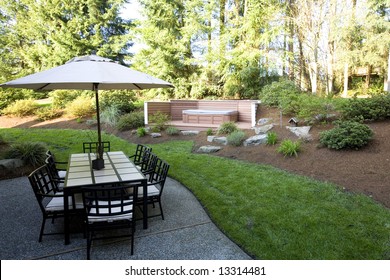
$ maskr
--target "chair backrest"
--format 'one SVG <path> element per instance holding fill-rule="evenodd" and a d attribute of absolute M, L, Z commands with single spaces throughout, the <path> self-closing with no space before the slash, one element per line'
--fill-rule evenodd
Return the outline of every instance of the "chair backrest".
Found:
<path fill-rule="evenodd" d="M 99 222 L 110 222 L 120 220 L 132 220 L 135 209 L 134 205 L 135 199 L 129 196 L 128 190 L 129 186 L 123 185 L 121 186 L 99 187 L 94 187 L 82 188 L 83 202 L 87 217 L 88 223 Z M 137 197 L 137 187 L 133 186 L 132 196 Z"/>
<path fill-rule="evenodd" d="M 137 144 L 136 150 L 135 153 L 131 158 L 133 158 L 133 162 L 136 164 L 141 164 L 144 158 L 146 152 L 152 152 L 152 148 L 144 145 L 142 144 Z"/>
<path fill-rule="evenodd" d="M 34 193 L 38 201 L 40 207 L 43 212 L 45 212 L 46 201 L 51 199 L 50 195 L 55 195 L 57 192 L 57 187 L 53 182 L 50 176 L 50 172 L 48 169 L 47 165 L 43 165 L 32 172 L 28 177 L 30 183 L 32 187 Z"/>
<path fill-rule="evenodd" d="M 144 154 L 143 158 L 140 164 L 142 174 L 149 174 L 153 172 L 157 163 L 157 159 L 158 159 L 157 155 L 156 155 L 148 150 L 146 150 Z"/>
<path fill-rule="evenodd" d="M 50 172 L 49 174 L 55 178 L 59 178 L 59 175 L 53 155 L 50 155 L 46 157 L 45 162 Z"/>
<path fill-rule="evenodd" d="M 157 158 L 155 167 L 149 178 L 149 182 L 156 185 L 159 185 L 159 189 L 160 195 L 161 196 L 165 183 L 170 166 L 167 162 L 159 158 Z"/>
<path fill-rule="evenodd" d="M 83 152 L 86 153 L 97 153 L 98 146 L 98 142 L 83 142 Z M 108 141 L 102 141 L 101 143 L 103 148 L 103 152 L 109 152 L 110 150 L 110 142 Z"/>

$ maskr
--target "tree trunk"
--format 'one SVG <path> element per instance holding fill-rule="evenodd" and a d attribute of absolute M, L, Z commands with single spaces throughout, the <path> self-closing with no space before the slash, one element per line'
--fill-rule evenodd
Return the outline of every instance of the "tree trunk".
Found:
<path fill-rule="evenodd" d="M 389 50 L 388 63 L 387 77 L 387 81 L 385 77 L 385 80 L 384 91 L 386 91 L 390 93 L 390 52 Z"/>
<path fill-rule="evenodd" d="M 348 63 L 345 63 L 344 68 L 344 89 L 342 97 L 347 98 L 348 96 L 348 85 L 349 71 L 349 67 Z"/>

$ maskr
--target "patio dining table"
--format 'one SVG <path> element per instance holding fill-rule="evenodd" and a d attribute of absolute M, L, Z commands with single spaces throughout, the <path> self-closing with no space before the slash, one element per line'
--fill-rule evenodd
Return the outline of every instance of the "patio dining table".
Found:
<path fill-rule="evenodd" d="M 75 193 L 80 193 L 82 188 L 86 187 L 101 186 L 106 186 L 131 183 L 142 185 L 143 189 L 143 195 L 144 199 L 143 204 L 143 226 L 145 230 L 148 226 L 147 221 L 148 221 L 147 204 L 147 179 L 140 170 L 136 168 L 135 164 L 128 158 L 124 152 L 120 151 L 116 151 L 112 152 L 106 152 L 102 155 L 105 161 L 105 168 L 98 170 L 94 170 L 92 167 L 92 160 L 96 159 L 96 154 L 92 153 L 85 153 L 71 154 L 68 163 L 68 171 L 64 183 L 64 210 L 65 214 L 64 221 L 64 226 L 65 244 L 70 244 L 70 220 L 69 197 Z"/>

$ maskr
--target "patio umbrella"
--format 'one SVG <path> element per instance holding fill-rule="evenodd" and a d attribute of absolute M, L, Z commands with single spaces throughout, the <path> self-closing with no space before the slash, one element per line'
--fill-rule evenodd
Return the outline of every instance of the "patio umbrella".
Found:
<path fill-rule="evenodd" d="M 117 63 L 110 59 L 94 55 L 74 57 L 63 65 L 33 74 L 1 84 L 0 87 L 7 88 L 23 88 L 37 90 L 74 89 L 83 90 L 93 90 L 95 93 L 97 117 L 98 141 L 98 159 L 95 164 L 96 169 L 104 167 L 103 154 L 101 143 L 101 134 L 98 90 L 105 90 L 133 89 L 138 90 L 156 88 L 173 88 L 172 84 L 144 73 L 133 70 Z"/>

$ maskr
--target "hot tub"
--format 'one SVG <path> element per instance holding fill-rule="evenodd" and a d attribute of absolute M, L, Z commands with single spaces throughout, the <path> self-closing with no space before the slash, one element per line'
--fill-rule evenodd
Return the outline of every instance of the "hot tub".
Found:
<path fill-rule="evenodd" d="M 186 123 L 211 124 L 221 124 L 225 122 L 236 122 L 238 118 L 238 112 L 231 110 L 215 110 L 195 109 L 191 109 L 187 110 L 182 110 L 183 122 Z"/>

